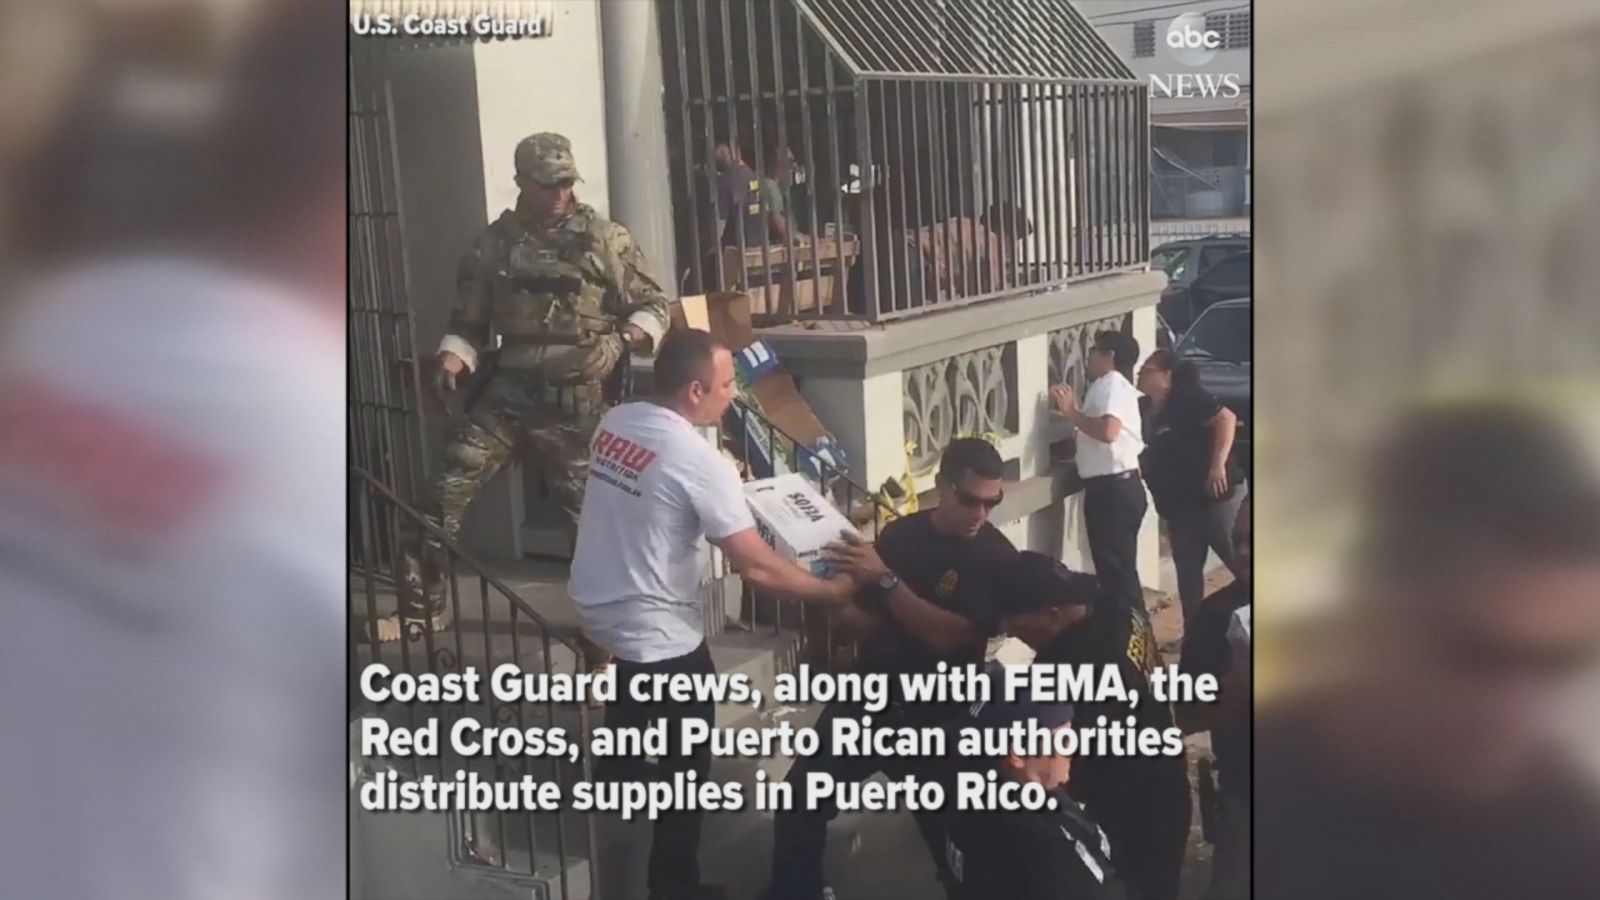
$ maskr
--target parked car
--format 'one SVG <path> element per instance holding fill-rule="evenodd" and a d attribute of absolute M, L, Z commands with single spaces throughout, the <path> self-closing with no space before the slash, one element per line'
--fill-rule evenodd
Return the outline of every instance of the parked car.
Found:
<path fill-rule="evenodd" d="M 1167 273 L 1171 285 L 1189 285 L 1202 272 L 1232 255 L 1250 250 L 1250 234 L 1222 233 L 1207 236 L 1181 239 L 1165 243 L 1154 249 L 1151 255 L 1151 266 Z"/>
<path fill-rule="evenodd" d="M 1249 296 L 1215 302 L 1202 312 L 1187 333 L 1177 340 L 1173 349 L 1178 358 L 1193 362 L 1198 369 L 1202 386 L 1238 416 L 1238 430 L 1232 457 L 1246 472 L 1250 471 L 1251 453 L 1252 304 Z"/>
<path fill-rule="evenodd" d="M 1251 296 L 1251 252 L 1247 249 L 1224 258 L 1202 272 L 1187 285 L 1171 284 L 1163 291 L 1158 306 L 1158 315 L 1173 335 L 1185 334 L 1208 308 L 1220 301 Z"/>

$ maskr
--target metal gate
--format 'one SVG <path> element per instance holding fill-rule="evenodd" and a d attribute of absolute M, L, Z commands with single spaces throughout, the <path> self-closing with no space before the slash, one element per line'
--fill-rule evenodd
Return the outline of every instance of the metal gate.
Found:
<path fill-rule="evenodd" d="M 404 245 L 399 173 L 387 63 L 389 51 L 382 41 L 353 41 L 349 58 L 349 319 L 348 422 L 351 465 L 372 474 L 406 504 L 415 506 L 422 497 L 426 476 L 425 443 L 413 313 Z"/>

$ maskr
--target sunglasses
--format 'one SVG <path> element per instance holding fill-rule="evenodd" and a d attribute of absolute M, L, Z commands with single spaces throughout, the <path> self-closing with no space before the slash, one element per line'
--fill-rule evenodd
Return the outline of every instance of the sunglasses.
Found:
<path fill-rule="evenodd" d="M 975 508 L 981 506 L 987 510 L 993 510 L 1003 502 L 1004 493 L 991 497 L 980 497 L 969 493 L 957 486 L 952 486 L 957 501 L 963 506 L 969 508 Z"/>

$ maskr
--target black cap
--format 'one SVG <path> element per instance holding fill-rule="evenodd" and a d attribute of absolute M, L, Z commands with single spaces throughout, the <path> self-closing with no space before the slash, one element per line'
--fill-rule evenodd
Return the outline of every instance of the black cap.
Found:
<path fill-rule="evenodd" d="M 1071 570 L 1058 560 L 1048 555 L 1032 551 L 1022 551 L 1007 564 L 998 598 L 999 614 L 1003 616 L 1027 614 L 1061 606 L 1097 606 L 1103 592 L 1096 576 Z"/>
<path fill-rule="evenodd" d="M 1042 727 L 1053 730 L 1071 722 L 1074 714 L 1073 704 L 1066 702 L 1036 702 L 1027 690 L 1018 690 L 1012 700 L 1006 700 L 1002 674 L 990 671 L 987 676 L 991 682 L 990 701 L 974 704 L 967 710 L 971 725 L 987 728 L 1005 728 L 1016 722 L 1036 720 Z"/>

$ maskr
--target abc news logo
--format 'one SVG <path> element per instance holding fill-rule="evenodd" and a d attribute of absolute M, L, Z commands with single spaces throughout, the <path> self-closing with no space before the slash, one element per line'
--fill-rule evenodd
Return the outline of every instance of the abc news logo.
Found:
<path fill-rule="evenodd" d="M 1180 63 L 1193 67 L 1205 65 L 1213 60 L 1223 44 L 1221 33 L 1205 27 L 1205 16 L 1201 13 L 1187 13 L 1174 18 L 1166 30 L 1165 40 L 1170 56 Z M 1179 73 L 1170 75 L 1150 74 L 1152 94 L 1176 99 L 1207 98 L 1233 99 L 1242 95 L 1242 83 L 1237 73 Z"/>
<path fill-rule="evenodd" d="M 1180 73 L 1169 75 L 1150 74 L 1152 93 L 1173 99 L 1214 98 L 1233 99 L 1242 96 L 1242 86 L 1239 76 L 1235 73 L 1216 74 L 1212 73 Z"/>
<path fill-rule="evenodd" d="M 1199 30 L 1184 22 L 1181 27 L 1169 28 L 1166 37 L 1166 44 L 1171 49 L 1178 50 L 1187 49 L 1196 50 L 1203 49 L 1216 50 L 1220 49 L 1222 42 L 1221 34 L 1214 30 Z M 1175 19 L 1175 24 L 1179 21 Z"/>

